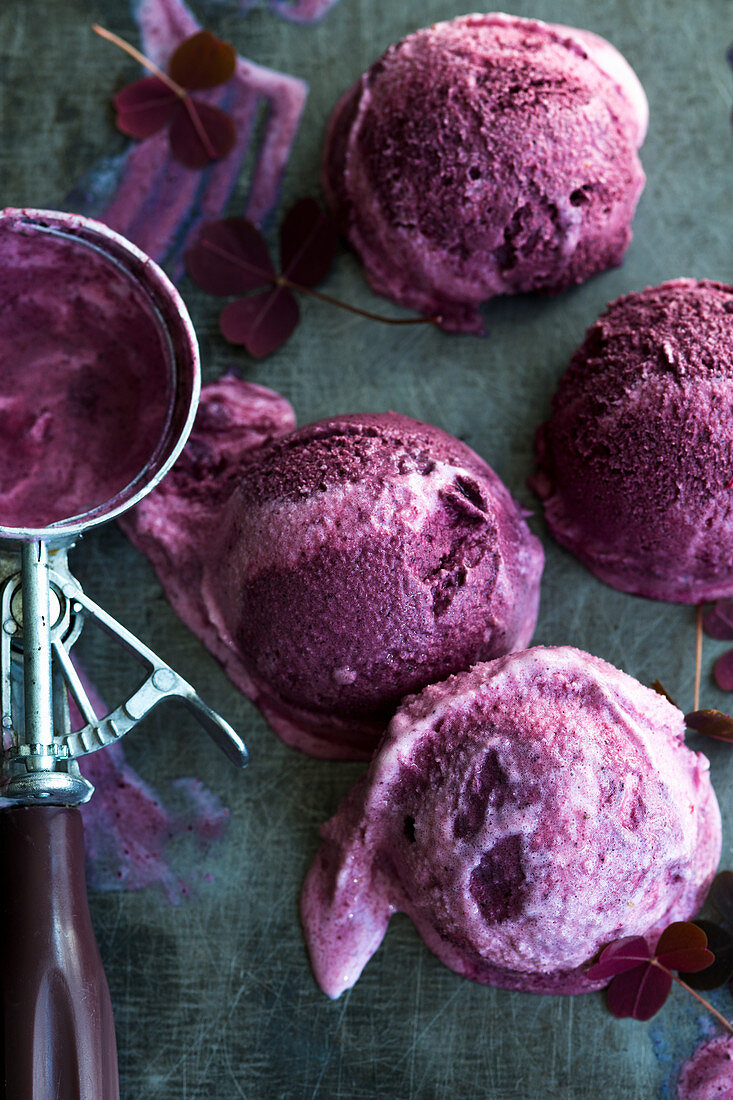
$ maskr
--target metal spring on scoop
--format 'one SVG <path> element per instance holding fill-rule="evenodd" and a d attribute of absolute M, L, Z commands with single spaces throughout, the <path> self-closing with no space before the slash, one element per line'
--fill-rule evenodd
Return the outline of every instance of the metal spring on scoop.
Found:
<path fill-rule="evenodd" d="M 68 568 L 66 548 L 54 550 L 50 559 L 45 542 L 25 543 L 19 554 L 4 556 L 5 579 L 0 590 L 0 707 L 3 736 L 3 772 L 8 784 L 2 792 L 3 802 L 20 804 L 49 803 L 71 806 L 88 801 L 94 788 L 80 773 L 76 759 L 117 741 L 164 700 L 174 697 L 181 700 L 232 762 L 241 767 L 249 760 L 245 744 L 231 726 L 203 702 L 193 687 L 142 642 L 87 596 Z M 148 671 L 141 685 L 124 702 L 103 716 L 97 714 L 69 654 L 87 620 L 91 621 L 140 661 Z M 68 696 L 73 698 L 85 723 L 79 731 L 70 731 Z"/>

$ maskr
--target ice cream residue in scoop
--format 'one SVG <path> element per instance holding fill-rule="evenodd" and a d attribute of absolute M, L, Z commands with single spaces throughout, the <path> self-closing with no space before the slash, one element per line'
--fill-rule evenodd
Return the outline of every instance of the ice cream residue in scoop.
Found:
<path fill-rule="evenodd" d="M 47 228 L 16 213 L 0 216 L 0 525 L 15 527 L 39 527 L 86 512 L 107 501 L 133 481 L 151 459 L 164 434 L 171 396 L 171 359 L 161 324 L 144 289 L 96 247 L 73 235 L 73 217 L 69 217 L 70 235 Z"/>

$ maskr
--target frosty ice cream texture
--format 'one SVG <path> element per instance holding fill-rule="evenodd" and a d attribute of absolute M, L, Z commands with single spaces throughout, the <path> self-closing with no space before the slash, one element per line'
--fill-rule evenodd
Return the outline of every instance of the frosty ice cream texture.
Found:
<path fill-rule="evenodd" d="M 726 1033 L 704 1043 L 696 1050 L 692 1058 L 681 1068 L 677 1100 L 729 1100 L 733 1095 L 733 1037 Z"/>
<path fill-rule="evenodd" d="M 170 356 L 161 333 L 161 326 L 143 289 L 98 250 L 81 240 L 42 227 L 17 213 L 0 215 L 0 524 L 17 527 L 40 526 L 87 511 L 111 499 L 141 472 L 163 437 L 171 392 Z"/>
<path fill-rule="evenodd" d="M 469 447 L 441 430 L 393 413 L 339 416 L 311 424 L 244 455 L 224 454 L 220 440 L 237 437 L 258 415 L 244 408 L 252 395 L 264 402 L 266 393 L 231 377 L 204 389 L 200 415 L 183 461 L 125 525 L 132 538 L 151 558 L 174 607 L 220 659 L 234 682 L 258 705 L 275 731 L 288 743 L 315 755 L 333 758 L 368 758 L 402 696 L 455 671 L 528 644 L 535 624 L 543 556 L 538 540 L 530 533 L 520 509 L 498 477 Z M 282 411 L 283 401 L 270 393 L 268 408 Z M 227 423 L 232 437 L 221 434 Z"/>
<path fill-rule="evenodd" d="M 322 989 L 333 998 L 352 986 L 383 939 L 390 918 L 397 910 L 410 916 L 429 948 L 450 968 L 475 981 L 531 992 L 578 993 L 597 988 L 585 975 L 600 948 L 625 935 L 656 936 L 669 921 L 691 918 L 702 902 L 717 865 L 721 843 L 720 817 L 705 757 L 684 747 L 684 716 L 662 697 L 601 660 L 574 649 L 538 647 L 475 666 L 403 702 L 365 777 L 357 783 L 322 831 L 323 843 L 302 890 L 301 914 L 315 976 Z"/>
<path fill-rule="evenodd" d="M 733 595 L 733 286 L 682 278 L 614 301 L 590 329 L 559 384 L 549 421 L 539 430 L 537 441 L 538 470 L 531 483 L 542 499 L 550 532 L 604 581 L 617 588 L 643 596 L 692 603 Z"/>
<path fill-rule="evenodd" d="M 587 31 L 496 13 L 465 16 L 418 31 L 388 49 L 340 100 L 329 123 L 323 162 L 323 186 L 328 201 L 377 292 L 423 313 L 440 316 L 444 328 L 481 332 L 478 304 L 493 296 L 535 290 L 558 291 L 620 262 L 631 238 L 630 224 L 645 178 L 636 152 L 645 137 L 648 112 L 644 91 L 628 63 L 609 42 Z"/>

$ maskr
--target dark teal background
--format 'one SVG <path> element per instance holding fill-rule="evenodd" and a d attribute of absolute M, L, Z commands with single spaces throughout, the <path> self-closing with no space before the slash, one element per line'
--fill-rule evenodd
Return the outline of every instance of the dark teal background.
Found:
<path fill-rule="evenodd" d="M 317 831 L 363 768 L 308 760 L 280 743 L 170 609 L 146 560 L 112 526 L 89 537 L 74 553 L 71 563 L 88 592 L 189 678 L 246 737 L 253 757 L 249 773 L 237 775 L 185 715 L 167 710 L 126 740 L 128 759 L 166 797 L 173 777 L 196 774 L 231 808 L 231 829 L 203 861 L 214 878 L 176 908 L 155 891 L 92 896 L 93 914 L 110 980 L 118 1029 L 123 1096 L 174 1100 L 256 1098 L 541 1098 L 640 1100 L 667 1094 L 676 1064 L 689 1055 L 707 1025 L 696 1004 L 679 991 L 650 1025 L 612 1019 L 598 996 L 567 999 L 514 994 L 470 984 L 448 971 L 426 950 L 406 918 L 395 918 L 384 944 L 353 991 L 331 1004 L 311 979 L 297 919 L 298 888 L 317 847 Z M 484 456 L 524 504 L 535 505 L 524 483 L 532 464 L 532 438 L 570 353 L 606 302 L 624 292 L 684 274 L 733 281 L 733 137 L 730 120 L 733 78 L 724 54 L 733 37 L 731 0 L 537 0 L 511 5 L 511 12 L 586 27 L 608 37 L 630 60 L 647 90 L 652 122 L 641 157 L 648 176 L 625 265 L 557 298 L 498 300 L 485 309 L 488 339 L 448 336 L 430 328 L 390 329 L 304 300 L 302 323 L 291 341 L 271 359 L 255 365 L 217 335 L 218 302 L 180 283 L 201 338 L 205 377 L 214 378 L 230 365 L 288 396 L 302 422 L 336 412 L 395 409 L 453 431 Z M 127 141 L 113 128 L 110 104 L 115 89 L 136 75 L 135 65 L 89 32 L 95 20 L 137 42 L 131 11 L 119 0 L 4 0 L 0 8 L 0 196 L 1 204 L 61 208 L 72 185 L 102 157 L 124 150 Z M 254 61 L 305 77 L 311 91 L 284 185 L 283 203 L 317 192 L 320 145 L 327 116 L 338 95 L 389 43 L 417 27 L 467 10 L 453 0 L 341 0 L 318 25 L 289 25 L 261 6 L 242 16 L 235 0 L 195 1 L 197 18 Z M 685 710 L 692 706 L 694 611 L 628 597 L 605 587 L 547 538 L 540 515 L 531 520 L 548 553 L 536 642 L 577 644 L 648 682 L 658 677 Z M 723 865 L 731 868 L 733 749 L 706 742 L 724 818 Z M 115 649 L 88 635 L 83 652 L 105 696 L 117 702 L 125 682 Z M 368 308 L 380 308 L 353 258 L 343 251 L 324 289 Z M 713 688 L 708 671 L 723 645 L 707 641 L 704 654 L 703 703 L 729 709 L 732 703 Z M 174 857 L 181 869 L 203 857 L 183 842 Z M 247 177 L 227 212 L 241 213 Z M 733 999 L 723 990 L 715 1002 L 730 1017 Z"/>

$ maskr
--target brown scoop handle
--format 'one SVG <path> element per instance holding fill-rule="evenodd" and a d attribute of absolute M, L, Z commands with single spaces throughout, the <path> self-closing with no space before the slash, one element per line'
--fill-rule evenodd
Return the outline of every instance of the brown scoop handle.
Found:
<path fill-rule="evenodd" d="M 4 1094 L 6 1100 L 119 1100 L 115 1033 L 109 992 L 90 917 L 86 892 L 83 829 L 79 809 L 36 805 L 0 811 L 0 976 L 2 999 Z"/>

